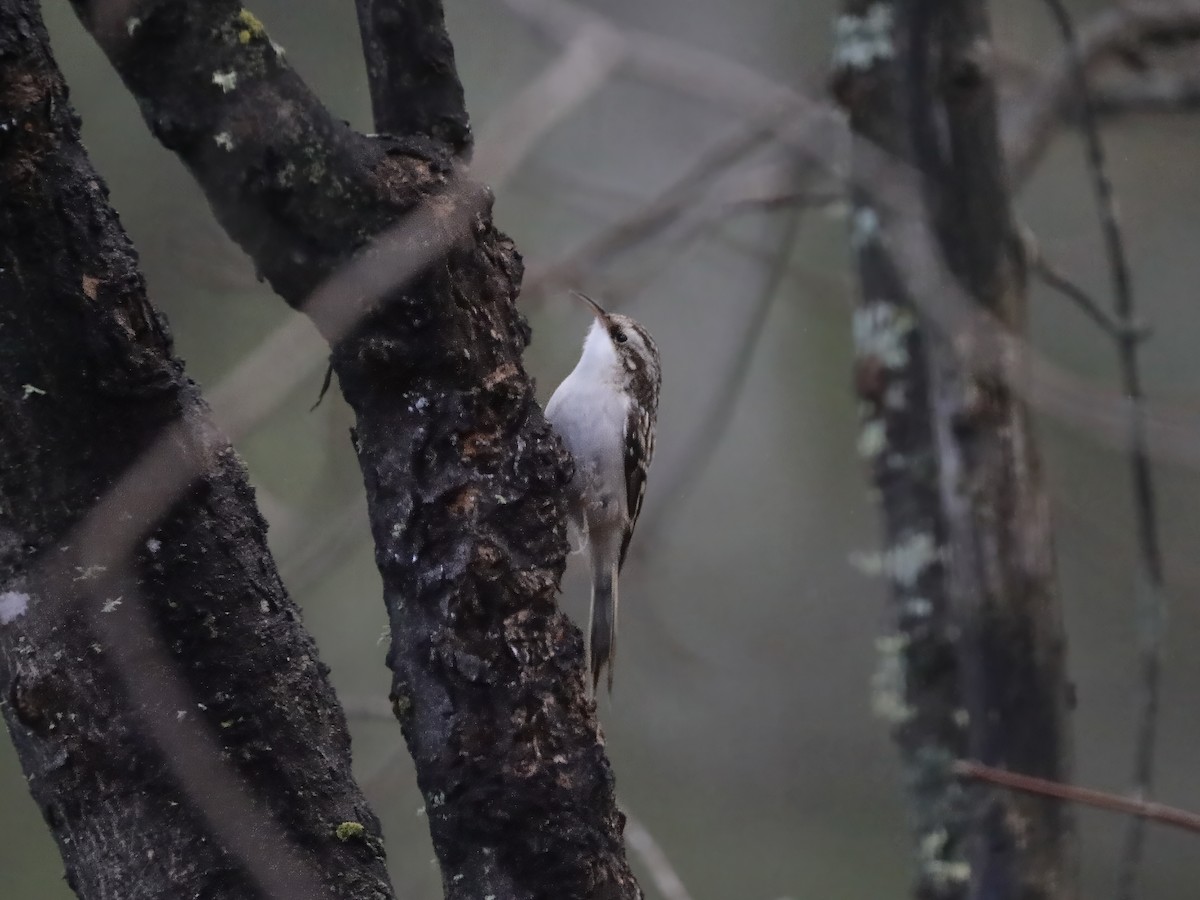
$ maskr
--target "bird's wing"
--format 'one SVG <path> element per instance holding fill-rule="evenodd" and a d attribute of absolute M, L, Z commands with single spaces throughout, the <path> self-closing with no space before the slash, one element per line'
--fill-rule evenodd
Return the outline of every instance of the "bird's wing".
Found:
<path fill-rule="evenodd" d="M 624 468 L 628 516 L 622 539 L 618 567 L 623 566 L 635 526 L 641 510 L 646 489 L 647 471 L 654 452 L 655 433 L 653 416 L 640 404 L 631 404 L 626 424 Z"/>

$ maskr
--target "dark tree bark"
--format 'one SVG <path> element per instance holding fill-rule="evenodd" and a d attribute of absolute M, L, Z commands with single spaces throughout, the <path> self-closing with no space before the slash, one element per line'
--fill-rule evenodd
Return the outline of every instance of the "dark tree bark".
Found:
<path fill-rule="evenodd" d="M 472 142 L 463 89 L 456 72 L 453 47 L 446 30 L 441 0 L 356 0 L 359 21 L 376 129 L 395 135 L 425 135 L 448 146 L 456 155 L 469 152 Z"/>
<path fill-rule="evenodd" d="M 197 390 L 173 355 L 165 324 L 148 301 L 134 252 L 79 142 L 78 125 L 32 0 L 0 0 L 0 416 L 0 703 L 31 789 L 61 850 L 70 887 L 82 898 L 393 897 L 383 862 L 378 823 L 351 776 L 348 731 L 317 653 L 277 575 L 242 464 L 212 423 Z M 112 491 L 131 463 L 153 446 L 170 429 L 172 452 L 133 489 Z M 165 500 L 155 495 L 179 468 L 201 473 L 181 496 Z M 122 561 L 105 552 L 115 531 L 136 542 L 136 552 Z M 106 515 L 87 514 L 104 494 Z"/>
<path fill-rule="evenodd" d="M 120 21 L 103 17 L 110 4 L 75 1 L 75 7 L 133 93 L 155 135 L 190 167 L 222 223 L 286 301 L 310 315 L 332 344 L 332 363 L 356 418 L 355 444 L 362 469 L 392 632 L 393 706 L 412 752 L 449 898 L 627 898 L 641 895 L 625 861 L 611 772 L 582 679 L 582 639 L 555 603 L 566 552 L 563 493 L 571 464 L 543 418 L 520 360 L 529 329 L 514 308 L 522 264 L 510 241 L 492 227 L 488 191 L 468 181 L 455 156 L 461 145 L 422 133 L 367 139 L 329 116 L 285 62 L 258 22 L 229 0 L 162 0 L 134 5 Z M 441 29 L 435 4 L 419 5 L 421 28 Z M 403 47 L 429 45 L 416 36 Z"/>
<path fill-rule="evenodd" d="M 852 227 L 864 300 L 856 320 L 858 392 L 865 405 L 863 444 L 882 498 L 887 547 L 883 569 L 890 577 L 898 631 L 889 644 L 899 694 L 890 706 L 910 785 L 919 852 L 917 896 L 944 898 L 1068 898 L 1076 895 L 1073 823 L 1055 801 L 1018 794 L 989 794 L 968 798 L 951 774 L 951 761 L 961 756 L 1058 781 L 1068 777 L 1067 682 L 1047 504 L 1027 411 L 1009 387 L 994 327 L 1022 329 L 1027 295 L 997 127 L 995 92 L 986 63 L 990 34 L 982 0 L 868 2 L 849 1 L 840 22 L 835 85 L 855 135 L 909 164 L 915 188 L 907 208 L 890 207 L 866 189 L 857 189 Z M 929 238 L 973 308 L 946 317 L 928 314 L 947 298 L 913 295 L 897 234 L 905 219 L 925 215 Z"/>

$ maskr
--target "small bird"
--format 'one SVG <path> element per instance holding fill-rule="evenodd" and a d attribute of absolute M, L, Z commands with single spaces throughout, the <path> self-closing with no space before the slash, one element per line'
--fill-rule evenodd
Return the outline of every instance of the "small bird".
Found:
<path fill-rule="evenodd" d="M 573 290 L 572 294 L 589 305 L 595 318 L 586 337 L 579 362 L 554 392 L 546 408 L 546 417 L 560 435 L 577 464 L 571 487 L 568 524 L 576 553 L 590 546 L 592 590 L 586 658 L 594 691 L 605 668 L 611 694 L 616 641 L 618 596 L 617 582 L 643 502 L 647 473 L 654 451 L 657 407 L 661 380 L 659 353 L 654 340 L 638 322 L 624 315 L 609 313 L 588 296 Z"/>

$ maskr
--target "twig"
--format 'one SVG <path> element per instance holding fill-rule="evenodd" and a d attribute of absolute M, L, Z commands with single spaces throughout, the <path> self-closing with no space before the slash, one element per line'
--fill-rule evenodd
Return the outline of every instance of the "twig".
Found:
<path fill-rule="evenodd" d="M 710 190 L 718 177 L 772 138 L 781 124 L 782 114 L 775 112 L 748 128 L 741 128 L 706 153 L 665 190 L 629 216 L 590 240 L 565 258 L 526 277 L 522 293 L 525 302 L 547 290 L 563 283 L 579 281 L 587 271 L 629 248 L 640 244 L 670 225 L 686 209 Z"/>
<path fill-rule="evenodd" d="M 692 900 L 691 896 L 665 852 L 650 832 L 625 804 L 621 804 L 621 808 L 626 818 L 625 837 L 628 848 L 634 852 L 645 866 L 659 892 L 665 900 Z"/>
<path fill-rule="evenodd" d="M 771 308 L 787 272 L 802 220 L 803 207 L 793 206 L 788 211 L 766 279 L 731 360 L 729 370 L 721 380 L 715 396 L 700 422 L 694 429 L 685 445 L 689 448 L 687 456 L 672 468 L 673 477 L 661 494 L 663 499 L 657 506 L 651 519 L 643 527 L 644 534 L 655 534 L 671 504 L 685 495 L 707 466 L 727 430 L 744 387 Z M 648 546 L 651 541 L 643 539 L 642 546 Z"/>
<path fill-rule="evenodd" d="M 497 113 L 483 127 L 473 168 L 473 176 L 496 189 L 511 176 L 523 160 L 527 158 L 546 133 L 602 87 L 622 60 L 622 48 L 609 29 L 596 26 L 582 28 L 566 45 L 560 56 L 531 81 Z"/>
<path fill-rule="evenodd" d="M 603 293 L 621 307 L 627 306 L 630 300 L 639 295 L 665 273 L 666 267 L 663 260 L 678 260 L 694 244 L 707 238 L 720 237 L 721 228 L 733 219 L 746 214 L 791 209 L 810 209 L 828 206 L 841 200 L 841 194 L 812 191 L 796 191 L 757 196 L 749 195 L 733 199 L 715 206 L 711 211 L 694 217 L 669 238 L 649 262 L 633 274 L 612 282 Z M 769 264 L 774 258 L 773 250 L 760 248 L 762 260 Z"/>
<path fill-rule="evenodd" d="M 1142 693 L 1135 752 L 1134 789 L 1138 796 L 1148 796 L 1152 790 L 1161 676 L 1163 629 L 1166 612 L 1163 565 L 1156 513 L 1156 499 L 1146 442 L 1144 400 L 1137 354 L 1138 339 L 1128 328 L 1117 337 L 1123 388 L 1129 400 L 1129 423 L 1130 458 L 1140 550 L 1140 568 L 1149 594 L 1140 605 L 1141 635 L 1140 658 Z M 1121 322 L 1130 323 L 1135 312 L 1130 271 L 1118 220 L 1113 185 L 1107 169 L 1103 144 L 1072 20 L 1061 0 L 1046 0 L 1059 28 L 1071 62 L 1072 77 L 1080 108 L 1080 122 L 1111 271 L 1116 316 Z M 1145 822 L 1141 818 L 1131 821 L 1118 875 L 1117 900 L 1132 900 L 1136 878 L 1145 839 Z"/>
<path fill-rule="evenodd" d="M 1094 89 L 1093 96 L 1096 113 L 1108 116 L 1116 116 L 1134 113 L 1150 113 L 1171 114 L 1194 113 L 1200 109 L 1200 74 L 1176 72 L 1153 71 L 1119 79 L 1114 78 Z"/>
<path fill-rule="evenodd" d="M 1004 141 L 1013 183 L 1020 184 L 1026 180 L 1048 144 L 1061 112 L 1078 84 L 1077 74 L 1081 67 L 1085 74 L 1129 48 L 1176 39 L 1195 40 L 1200 37 L 1200 2 L 1159 2 L 1151 1 L 1122 5 L 1107 11 L 1090 20 L 1080 32 L 1078 38 L 1049 69 L 1038 87 L 1005 118 Z"/>
<path fill-rule="evenodd" d="M 1103 810 L 1137 817 L 1138 821 L 1150 821 L 1194 833 L 1200 833 L 1200 815 L 1170 806 L 1092 789 L 1083 788 L 1045 779 L 1011 772 L 970 760 L 959 760 L 952 764 L 952 772 L 958 776 L 1032 794 L 1060 799 Z"/>
<path fill-rule="evenodd" d="M 1149 328 L 1140 324 L 1123 322 L 1117 319 L 1096 300 L 1047 259 L 1030 239 L 1026 241 L 1027 261 L 1031 271 L 1050 287 L 1069 299 L 1090 319 L 1116 342 L 1122 340 L 1130 331 L 1138 341 L 1143 340 L 1149 336 Z"/>

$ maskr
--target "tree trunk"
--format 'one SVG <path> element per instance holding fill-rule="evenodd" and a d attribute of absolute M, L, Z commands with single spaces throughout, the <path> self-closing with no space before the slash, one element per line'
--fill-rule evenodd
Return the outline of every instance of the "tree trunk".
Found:
<path fill-rule="evenodd" d="M 863 301 L 856 317 L 856 386 L 864 407 L 862 443 L 881 496 L 886 540 L 881 569 L 889 576 L 898 631 L 884 641 L 886 681 L 881 706 L 891 717 L 905 763 L 918 847 L 917 896 L 935 898 L 1069 898 L 1077 895 L 1073 823 L 1056 801 L 1016 794 L 966 793 L 949 772 L 952 760 L 967 756 L 1020 772 L 1062 781 L 1069 773 L 1068 696 L 1063 633 L 1055 591 L 1051 528 L 1038 457 L 1026 409 L 1010 388 L 999 329 L 1022 329 L 1026 297 L 1024 274 L 997 131 L 995 91 L 987 64 L 990 36 L 983 0 L 866 2 L 850 0 L 838 21 L 835 90 L 849 113 L 856 144 L 852 241 L 857 254 Z M 921 216 L 935 260 L 946 269 L 969 308 L 944 313 L 952 298 L 925 295 L 908 275 L 914 267 L 899 233 Z M 912 187 L 905 205 L 882 200 L 869 161 L 880 148 L 890 154 Z"/>
<path fill-rule="evenodd" d="M 639 897 L 625 859 L 611 773 L 582 676 L 582 639 L 555 602 L 565 558 L 564 494 L 571 463 L 541 413 L 520 359 L 530 333 L 514 304 L 523 267 L 511 242 L 491 225 L 491 193 L 468 180 L 460 162 L 461 128 L 442 138 L 437 123 L 457 119 L 446 70 L 429 109 L 392 113 L 413 132 L 367 139 L 331 117 L 304 86 L 255 18 L 231 0 L 167 0 L 140 8 L 136 20 L 105 18 L 106 3 L 75 0 L 75 7 L 137 100 L 152 131 L 189 166 L 222 223 L 285 300 L 310 315 L 331 343 L 333 367 L 357 421 L 355 436 L 392 632 L 393 705 L 413 755 L 448 898 Z M 383 49 L 384 54 L 441 41 L 440 6 L 414 3 L 413 27 L 430 30 Z M 409 91 L 403 103 L 425 103 L 425 93 Z"/>
<path fill-rule="evenodd" d="M 391 898 L 378 824 L 351 776 L 348 729 L 316 651 L 277 575 L 241 461 L 209 419 L 207 409 L 173 353 L 164 322 L 149 303 L 134 252 L 79 141 L 78 125 L 32 0 L 0 0 L 0 372 L 0 703 L 32 793 L 61 849 L 69 885 L 82 898 Z M 126 480 L 132 462 L 157 447 L 159 465 Z"/>

